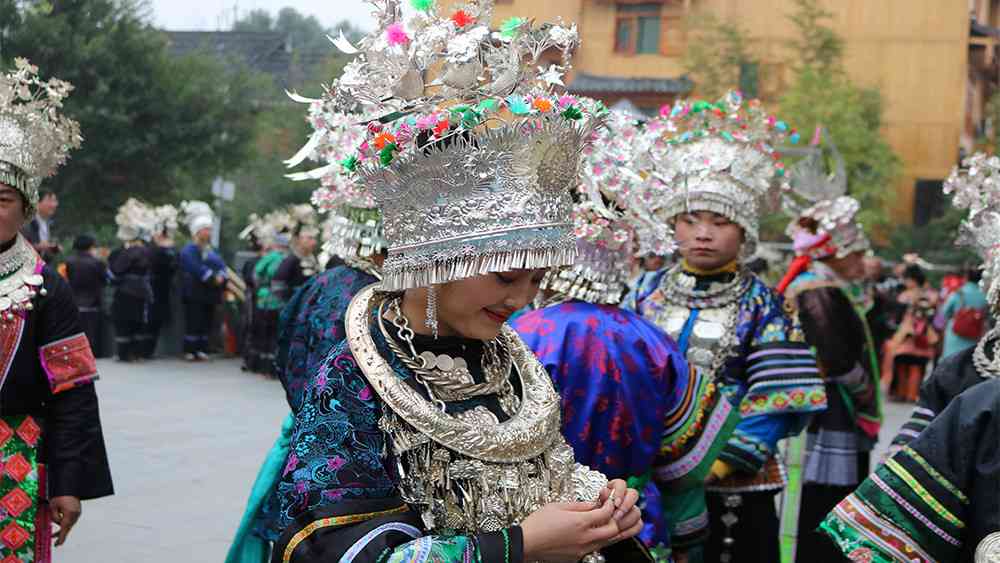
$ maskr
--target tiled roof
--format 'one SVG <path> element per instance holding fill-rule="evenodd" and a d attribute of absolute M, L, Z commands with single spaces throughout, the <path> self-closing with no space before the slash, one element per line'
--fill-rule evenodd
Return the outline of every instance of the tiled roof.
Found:
<path fill-rule="evenodd" d="M 694 85 L 686 76 L 675 78 L 634 78 L 599 76 L 583 73 L 578 73 L 567 87 L 570 92 L 577 93 L 648 93 L 681 94 L 691 91 Z"/>
<path fill-rule="evenodd" d="M 323 62 L 332 51 L 324 51 L 289 49 L 286 34 L 273 32 L 195 31 L 166 31 L 170 54 L 176 56 L 182 56 L 197 52 L 201 52 L 222 57 L 232 57 L 245 63 L 252 69 L 273 76 L 276 85 L 282 88 L 291 88 L 310 76 L 312 69 Z"/>

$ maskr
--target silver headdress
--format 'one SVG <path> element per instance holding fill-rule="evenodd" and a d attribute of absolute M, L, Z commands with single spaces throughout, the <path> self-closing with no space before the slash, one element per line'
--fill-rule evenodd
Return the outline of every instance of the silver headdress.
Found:
<path fill-rule="evenodd" d="M 400 290 L 437 284 L 490 272 L 524 268 L 546 268 L 573 263 L 576 249 L 570 221 L 572 209 L 569 192 L 578 182 L 579 155 L 604 109 L 551 93 L 547 88 L 559 83 L 577 39 L 576 28 L 553 24 L 534 28 L 530 21 L 514 17 L 493 33 L 487 28 L 493 2 L 485 0 L 466 5 L 446 17 L 437 14 L 432 2 L 420 3 L 421 8 L 408 13 L 399 1 L 375 1 L 377 29 L 355 48 L 342 38 L 336 42 L 345 51 L 359 53 L 333 87 L 332 98 L 339 108 L 361 103 L 361 114 L 372 118 L 365 127 L 366 139 L 345 165 L 371 193 L 383 215 L 385 234 L 391 245 L 384 267 L 383 290 Z M 563 65 L 538 66 L 543 53 L 552 47 L 563 51 Z"/>
<path fill-rule="evenodd" d="M 636 250 L 636 240 L 632 212 L 639 210 L 633 199 L 644 179 L 631 169 L 637 138 L 640 132 L 636 119 L 628 114 L 612 111 L 607 117 L 604 127 L 596 131 L 590 145 L 584 151 L 581 184 L 578 189 L 580 202 L 576 205 L 573 213 L 578 255 L 575 265 L 566 268 L 550 270 L 543 281 L 542 288 L 571 298 L 598 304 L 618 304 L 624 294 L 631 270 L 631 263 Z"/>
<path fill-rule="evenodd" d="M 871 247 L 870 242 L 864 232 L 863 228 L 856 218 L 860 205 L 858 201 L 846 195 L 818 202 L 804 211 L 787 226 L 786 233 L 793 241 L 794 249 L 798 255 L 807 255 L 814 260 L 833 256 L 842 258 L 859 251 L 868 251 Z"/>
<path fill-rule="evenodd" d="M 962 168 L 956 167 L 944 184 L 944 193 L 953 195 L 952 203 L 956 208 L 968 210 L 968 215 L 960 227 L 959 242 L 976 250 L 983 260 L 983 276 L 980 283 L 983 289 L 987 294 L 990 305 L 996 311 L 1000 302 L 1000 222 L 1000 157 L 976 153 L 962 161 Z"/>
<path fill-rule="evenodd" d="M 153 214 L 155 219 L 154 226 L 154 234 L 158 234 L 165 235 L 172 238 L 178 229 L 178 209 L 172 205 L 161 205 L 153 208 Z"/>
<path fill-rule="evenodd" d="M 347 261 L 364 260 L 381 253 L 387 244 L 384 238 L 381 215 L 372 196 L 347 169 L 356 165 L 356 158 L 352 160 L 353 154 L 366 139 L 365 128 L 358 126 L 359 115 L 337 111 L 328 91 L 322 99 L 311 99 L 290 93 L 293 100 L 310 104 L 307 119 L 314 131 L 309 140 L 296 155 L 284 162 L 289 167 L 295 167 L 307 159 L 324 164 L 318 168 L 304 172 L 288 174 L 288 178 L 295 181 L 320 180 L 321 184 L 312 194 L 311 202 L 320 212 L 329 215 L 322 225 L 323 243 L 321 254 L 325 259 L 335 255 Z"/>
<path fill-rule="evenodd" d="M 261 217 L 256 214 L 251 214 L 248 218 L 248 225 L 240 234 L 240 238 L 246 239 L 253 235 L 260 244 L 267 245 L 279 241 L 286 245 L 291 237 L 296 235 L 319 236 L 319 228 L 316 212 L 310 204 L 297 204 L 274 210 Z"/>
<path fill-rule="evenodd" d="M 38 68 L 22 58 L 16 58 L 14 70 L 0 76 L 0 183 L 11 186 L 22 193 L 26 202 L 26 218 L 32 218 L 38 201 L 38 187 L 43 179 L 54 174 L 57 168 L 66 162 L 70 150 L 80 147 L 82 140 L 78 123 L 60 114 L 64 99 L 73 88 L 69 83 L 53 78 L 45 82 L 38 77 Z"/>
<path fill-rule="evenodd" d="M 743 227 L 746 240 L 744 255 L 751 255 L 758 241 L 758 223 L 763 203 L 776 208 L 780 192 L 787 189 L 784 165 L 776 148 L 788 138 L 794 144 L 800 136 L 785 123 L 766 113 L 757 100 L 745 101 L 738 92 L 731 92 L 716 103 L 704 101 L 681 101 L 670 108 L 664 107 L 659 118 L 649 123 L 649 200 L 657 217 L 662 221 L 669 222 L 680 213 L 696 211 L 710 211 L 724 216 Z"/>
<path fill-rule="evenodd" d="M 183 218 L 183 222 L 186 224 L 191 235 L 195 234 L 202 229 L 213 227 L 215 219 L 214 213 L 210 205 L 202 201 L 194 200 L 190 201 L 182 201 L 179 207 Z"/>
<path fill-rule="evenodd" d="M 118 239 L 127 242 L 135 240 L 149 240 L 156 228 L 157 218 L 155 209 L 135 198 L 129 198 L 117 211 L 115 221 L 118 227 L 116 235 Z"/>

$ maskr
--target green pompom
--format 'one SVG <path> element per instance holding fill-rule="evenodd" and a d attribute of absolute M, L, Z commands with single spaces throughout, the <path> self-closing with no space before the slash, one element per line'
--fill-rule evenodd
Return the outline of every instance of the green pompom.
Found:
<path fill-rule="evenodd" d="M 415 10 L 427 12 L 426 11 L 430 10 L 433 5 L 433 0 L 411 0 L 411 5 Z"/>
<path fill-rule="evenodd" d="M 473 109 L 469 108 L 462 113 L 462 126 L 467 129 L 471 129 L 479 125 L 482 120 L 480 114 Z"/>
<path fill-rule="evenodd" d="M 497 100 L 491 98 L 489 99 L 485 99 L 477 104 L 475 110 L 481 113 L 494 110 L 497 106 Z"/>
<path fill-rule="evenodd" d="M 379 153 L 380 159 L 380 163 L 384 166 L 388 166 L 392 162 L 394 157 L 394 153 L 398 146 L 394 143 L 387 143 Z"/>
<path fill-rule="evenodd" d="M 514 37 L 520 28 L 527 20 L 519 17 L 512 17 L 503 22 L 500 27 L 501 36 L 505 38 L 510 38 Z"/>
<path fill-rule="evenodd" d="M 341 164 L 344 169 L 349 172 L 353 172 L 356 170 L 358 163 L 358 158 L 355 156 L 351 156 L 341 161 Z"/>
<path fill-rule="evenodd" d="M 572 120 L 577 120 L 582 118 L 583 116 L 582 112 L 575 106 L 568 106 L 561 114 L 561 116 L 567 119 Z"/>

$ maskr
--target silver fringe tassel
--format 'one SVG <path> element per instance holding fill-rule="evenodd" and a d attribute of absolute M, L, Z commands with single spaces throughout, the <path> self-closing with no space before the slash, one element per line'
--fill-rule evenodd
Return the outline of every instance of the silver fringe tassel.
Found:
<path fill-rule="evenodd" d="M 468 254 L 438 259 L 416 259 L 403 253 L 395 253 L 391 250 L 383 268 L 383 278 L 381 287 L 382 291 L 400 291 L 411 288 L 426 287 L 494 272 L 502 272 L 521 269 L 551 268 L 573 264 L 577 254 L 575 244 L 571 236 L 568 240 L 555 245 L 528 248 L 506 249 L 498 249 L 486 252 L 478 252 L 471 246 Z"/>
<path fill-rule="evenodd" d="M 437 292 L 436 287 L 432 285 L 427 290 L 427 297 L 424 323 L 427 328 L 431 329 L 433 337 L 436 341 L 438 337 L 437 300 Z"/>

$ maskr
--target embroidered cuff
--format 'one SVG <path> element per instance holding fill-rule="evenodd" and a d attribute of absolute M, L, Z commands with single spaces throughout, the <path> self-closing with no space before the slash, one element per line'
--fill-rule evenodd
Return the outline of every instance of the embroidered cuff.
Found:
<path fill-rule="evenodd" d="M 759 472 L 766 462 L 773 454 L 771 448 L 763 441 L 749 434 L 742 432 L 737 428 L 720 453 L 719 460 L 728 464 L 736 470 L 753 475 Z"/>
<path fill-rule="evenodd" d="M 740 407 L 743 416 L 771 413 L 806 413 L 824 410 L 827 404 L 824 384 L 812 352 L 806 343 L 784 341 L 759 345 L 748 355 L 747 374 L 748 389 Z"/>
<path fill-rule="evenodd" d="M 79 334 L 55 341 L 39 348 L 40 360 L 49 382 L 52 393 L 59 393 L 84 384 L 91 383 L 97 379 L 96 361 L 85 333 Z"/>

